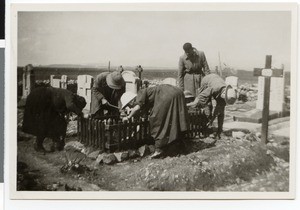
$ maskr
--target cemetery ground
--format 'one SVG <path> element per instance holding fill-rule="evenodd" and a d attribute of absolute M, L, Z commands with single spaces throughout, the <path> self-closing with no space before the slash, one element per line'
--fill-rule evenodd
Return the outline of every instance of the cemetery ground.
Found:
<path fill-rule="evenodd" d="M 260 139 L 260 126 L 256 127 L 250 123 L 242 127 L 232 126 L 231 116 L 226 116 L 224 127 L 225 132 L 216 143 L 212 137 L 191 139 L 180 145 L 173 145 L 170 149 L 170 156 L 158 159 L 149 159 L 154 147 L 142 147 L 139 151 L 131 152 L 131 157 L 119 162 L 110 155 L 99 157 L 97 152 L 90 151 L 85 159 L 78 165 L 72 167 L 67 170 L 61 170 L 66 163 L 66 151 L 56 151 L 52 153 L 41 154 L 36 152 L 33 147 L 34 137 L 19 132 L 18 141 L 17 190 L 67 191 L 176 191 L 289 191 L 289 138 L 285 134 L 288 128 L 289 117 L 272 120 L 269 124 L 269 142 L 266 146 Z M 227 113 L 249 110 L 255 107 L 255 100 L 235 105 L 227 108 Z M 71 144 L 77 141 L 77 137 L 74 133 L 76 122 L 72 120 L 68 128 L 67 144 Z M 22 110 L 18 110 L 19 124 L 22 120 Z M 45 145 L 46 149 L 50 147 L 50 140 L 46 138 Z M 82 153 L 78 153 L 78 157 L 82 157 Z M 92 148 L 83 148 L 87 151 Z"/>

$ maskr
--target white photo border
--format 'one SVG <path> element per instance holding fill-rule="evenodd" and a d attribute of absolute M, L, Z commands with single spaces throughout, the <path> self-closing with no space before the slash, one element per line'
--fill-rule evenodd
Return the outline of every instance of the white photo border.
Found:
<path fill-rule="evenodd" d="M 5 78 L 10 78 L 6 83 L 6 113 L 10 113 L 10 117 L 6 119 L 5 126 L 6 130 L 5 135 L 6 141 L 9 145 L 8 158 L 9 156 L 9 177 L 6 181 L 9 186 L 9 195 L 10 199 L 102 199 L 107 200 L 116 199 L 120 200 L 125 199 L 154 199 L 158 200 L 175 199 L 267 199 L 295 199 L 296 178 L 295 174 L 296 170 L 296 101 L 297 47 L 297 3 L 173 3 L 157 3 L 129 4 L 119 3 L 117 4 L 11 4 L 10 27 L 10 61 L 6 61 L 9 66 L 9 75 Z M 290 177 L 289 192 L 138 192 L 113 192 L 109 191 L 93 192 L 74 192 L 18 191 L 16 189 L 17 137 L 17 92 L 16 88 L 17 80 L 17 25 L 18 27 L 17 13 L 22 11 L 267 11 L 287 11 L 291 12 L 291 87 L 290 136 Z"/>

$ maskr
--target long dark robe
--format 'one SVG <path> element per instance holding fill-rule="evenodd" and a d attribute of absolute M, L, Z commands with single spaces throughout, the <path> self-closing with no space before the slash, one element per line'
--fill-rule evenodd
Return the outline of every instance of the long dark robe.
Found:
<path fill-rule="evenodd" d="M 188 112 L 185 101 L 185 98 L 182 90 L 176 87 L 169 85 L 158 85 L 160 86 L 150 87 L 139 91 L 137 96 L 136 103 L 140 105 L 143 110 L 150 110 L 149 120 L 150 122 L 150 128 L 151 136 L 154 138 L 156 146 L 161 148 L 169 144 L 182 136 L 182 132 L 188 131 Z"/>
<path fill-rule="evenodd" d="M 48 138 L 56 139 L 60 137 L 64 137 L 66 133 L 67 123 L 65 119 L 65 114 L 71 111 L 77 114 L 81 114 L 81 112 L 86 103 L 84 99 L 68 90 L 50 87 L 41 87 L 33 90 L 29 95 L 26 100 L 23 122 L 23 132 L 31 134 L 41 138 L 50 137 Z"/>

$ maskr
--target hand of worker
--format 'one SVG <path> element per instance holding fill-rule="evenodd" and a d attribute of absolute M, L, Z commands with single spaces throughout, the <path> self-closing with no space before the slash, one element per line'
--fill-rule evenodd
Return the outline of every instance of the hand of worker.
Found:
<path fill-rule="evenodd" d="M 212 122 L 210 120 L 206 125 L 207 128 L 210 128 L 212 126 Z"/>
<path fill-rule="evenodd" d="M 191 71 L 190 69 L 187 69 L 183 72 L 188 73 L 192 72 Z"/>
<path fill-rule="evenodd" d="M 129 117 L 128 119 L 128 116 L 126 116 L 122 118 L 122 122 L 128 121 Z"/>
<path fill-rule="evenodd" d="M 108 102 L 104 97 L 101 101 L 102 105 L 108 105 Z"/>
<path fill-rule="evenodd" d="M 87 114 L 86 112 L 84 115 L 83 113 L 83 118 L 87 119 L 89 116 L 88 112 Z"/>
<path fill-rule="evenodd" d="M 191 102 L 187 104 L 187 107 L 196 108 L 197 107 L 197 103 L 193 102 Z"/>

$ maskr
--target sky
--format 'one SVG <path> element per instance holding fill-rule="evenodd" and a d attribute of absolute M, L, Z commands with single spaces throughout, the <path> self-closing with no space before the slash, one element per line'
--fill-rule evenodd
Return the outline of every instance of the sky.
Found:
<path fill-rule="evenodd" d="M 287 71 L 290 67 L 291 51 L 291 12 L 272 12 L 246 12 L 239 11 L 235 12 L 207 11 L 171 11 L 167 12 L 151 11 L 112 11 L 104 12 L 19 12 L 18 19 L 18 66 L 22 66 L 30 63 L 34 65 L 67 64 L 94 64 L 107 66 L 110 60 L 112 66 L 132 66 L 141 65 L 145 67 L 160 67 L 177 68 L 180 55 L 184 53 L 182 47 L 185 42 L 190 42 L 197 49 L 205 53 L 210 69 L 214 69 L 218 64 L 218 53 L 220 53 L 221 62 L 235 69 L 253 70 L 253 68 L 264 67 L 265 55 L 272 55 L 274 67 L 280 68 L 283 63 Z"/>

